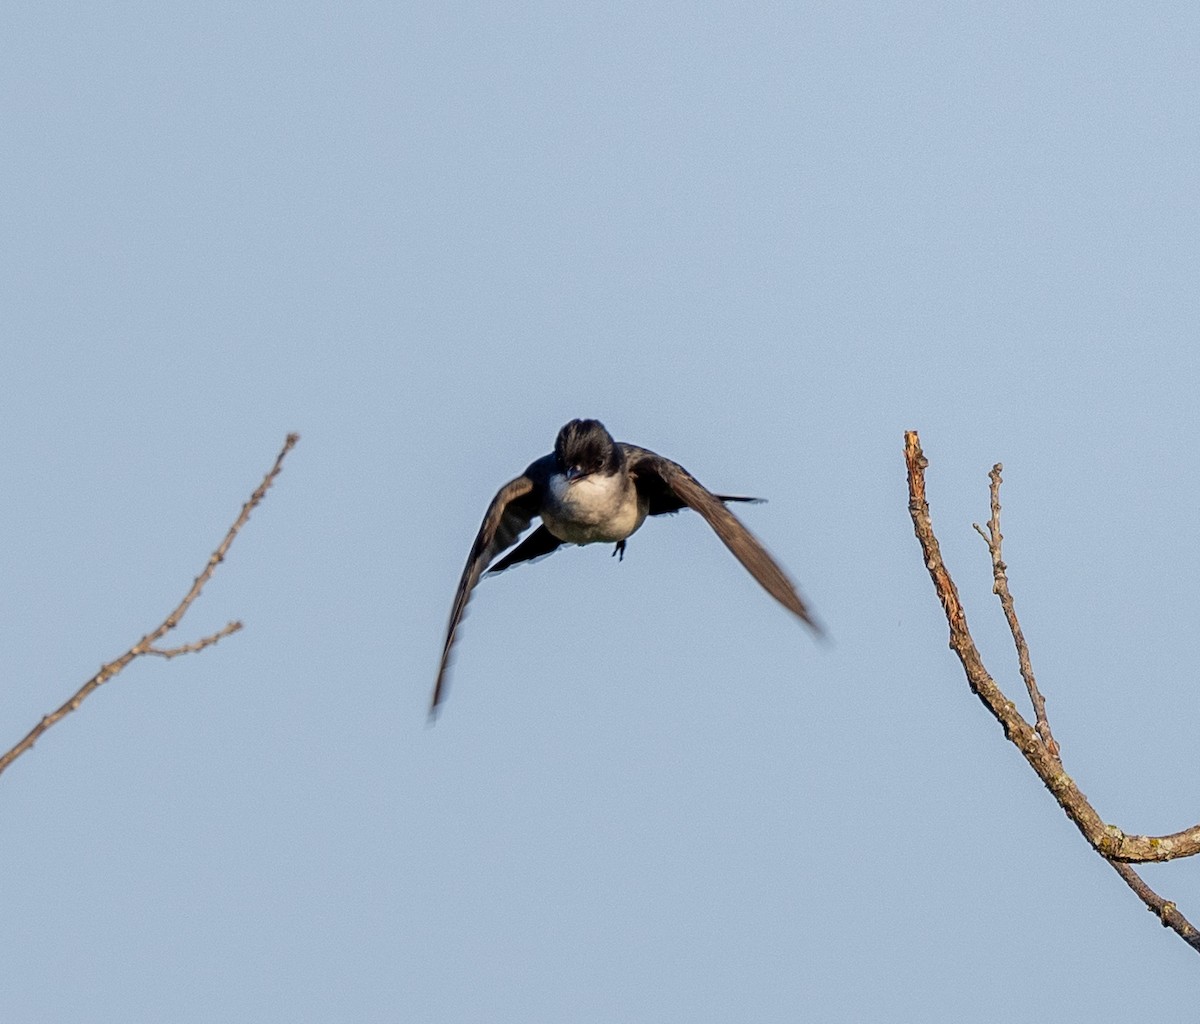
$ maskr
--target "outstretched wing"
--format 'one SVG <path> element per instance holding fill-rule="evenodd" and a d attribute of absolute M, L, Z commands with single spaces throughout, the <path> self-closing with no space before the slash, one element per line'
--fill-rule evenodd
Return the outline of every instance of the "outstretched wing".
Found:
<path fill-rule="evenodd" d="M 536 483 L 527 475 L 522 475 L 504 485 L 491 502 L 475 539 L 459 582 L 451 612 L 442 656 L 430 706 L 430 716 L 435 714 L 443 692 L 449 659 L 456 632 L 472 592 L 490 561 L 500 552 L 512 545 L 529 525 L 537 511 Z"/>
<path fill-rule="evenodd" d="M 788 576 L 756 539 L 722 502 L 737 498 L 720 497 L 707 490 L 679 464 L 645 449 L 625 443 L 624 450 L 640 493 L 649 500 L 650 515 L 673 511 L 685 506 L 695 509 L 706 520 L 726 546 L 767 592 L 819 634 L 820 628 L 810 615 Z"/>

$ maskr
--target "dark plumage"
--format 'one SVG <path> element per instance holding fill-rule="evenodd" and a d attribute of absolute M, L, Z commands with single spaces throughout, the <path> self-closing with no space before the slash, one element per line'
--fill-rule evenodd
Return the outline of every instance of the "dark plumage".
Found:
<path fill-rule="evenodd" d="M 626 538 L 638 529 L 646 517 L 674 513 L 688 506 L 700 513 L 734 555 L 768 593 L 815 631 L 820 632 L 786 574 L 726 506 L 725 502 L 755 502 L 762 499 L 712 494 L 679 464 L 638 446 L 616 442 L 598 420 L 572 420 L 559 431 L 553 452 L 531 463 L 522 475 L 505 484 L 490 503 L 467 560 L 454 599 L 430 710 L 435 713 L 442 698 L 450 655 L 458 627 L 471 593 L 484 573 L 500 573 L 514 565 L 549 555 L 564 543 L 615 542 L 614 554 L 623 555 Z M 543 520 L 537 529 L 492 565 L 495 557 L 514 545 L 536 516 Z"/>

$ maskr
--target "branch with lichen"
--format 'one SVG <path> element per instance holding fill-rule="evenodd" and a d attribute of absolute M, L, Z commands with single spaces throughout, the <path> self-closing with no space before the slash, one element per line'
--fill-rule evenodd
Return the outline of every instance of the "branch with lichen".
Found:
<path fill-rule="evenodd" d="M 925 471 L 928 465 L 915 430 L 905 433 L 905 456 L 908 473 L 909 508 L 917 538 L 949 626 L 950 646 L 961 662 L 969 686 L 1002 727 L 1005 735 L 1018 749 L 1092 847 L 1104 857 L 1152 912 L 1194 949 L 1200 953 L 1200 933 L 1172 904 L 1151 890 L 1130 865 L 1135 862 L 1159 862 L 1200 853 L 1200 825 L 1166 836 L 1130 835 L 1103 820 L 1064 769 L 1058 744 L 1051 733 L 1045 702 L 1035 680 L 1027 644 L 1017 618 L 1001 547 L 999 494 L 1002 468 L 998 463 L 990 474 L 991 516 L 987 530 L 974 526 L 987 542 L 993 565 L 994 591 L 999 598 L 1017 650 L 1020 671 L 1035 711 L 1036 725 L 1031 725 L 1002 691 L 985 666 L 969 630 L 958 592 L 943 560 L 933 529 L 925 489 Z"/>
<path fill-rule="evenodd" d="M 225 557 L 234 540 L 282 470 L 284 459 L 299 440 L 299 434 L 288 435 L 272 467 L 242 508 L 240 513 L 181 601 L 159 625 L 121 655 L 105 664 L 60 707 L 46 715 L 16 744 L 0 757 L 0 773 L 4 772 L 13 761 L 30 749 L 47 730 L 79 707 L 90 694 L 117 675 L 140 656 L 157 656 L 167 659 L 204 650 L 243 628 L 241 622 L 232 621 L 216 632 L 193 642 L 167 648 L 156 646 L 166 635 L 176 628 Z"/>

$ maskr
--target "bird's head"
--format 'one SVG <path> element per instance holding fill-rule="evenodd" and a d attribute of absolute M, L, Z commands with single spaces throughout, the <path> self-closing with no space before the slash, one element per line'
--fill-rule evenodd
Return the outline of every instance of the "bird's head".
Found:
<path fill-rule="evenodd" d="M 571 481 L 596 473 L 606 475 L 618 472 L 621 465 L 621 452 L 604 426 L 597 420 L 585 420 L 575 419 L 563 426 L 559 432 L 555 444 L 555 457 L 560 471 Z"/>

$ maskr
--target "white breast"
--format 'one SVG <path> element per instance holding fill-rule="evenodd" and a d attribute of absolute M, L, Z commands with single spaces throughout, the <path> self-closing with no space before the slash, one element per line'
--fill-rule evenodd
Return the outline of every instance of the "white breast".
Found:
<path fill-rule="evenodd" d="M 641 525 L 645 517 L 645 511 L 639 508 L 636 489 L 628 478 L 621 474 L 609 476 L 591 475 L 570 481 L 563 475 L 555 473 L 549 481 L 550 499 L 542 511 L 542 517 L 549 531 L 558 538 L 571 543 L 614 542 L 625 539 Z"/>

